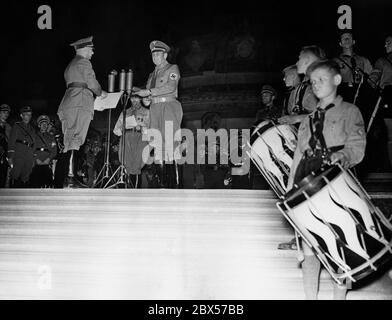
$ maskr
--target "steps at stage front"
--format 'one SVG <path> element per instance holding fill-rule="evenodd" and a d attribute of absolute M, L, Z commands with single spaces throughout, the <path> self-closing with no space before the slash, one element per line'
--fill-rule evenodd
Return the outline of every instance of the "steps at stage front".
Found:
<path fill-rule="evenodd" d="M 292 239 L 292 230 L 276 207 L 276 199 L 270 191 L 246 190 L 163 190 L 155 189 L 117 190 L 77 189 L 71 190 L 0 190 L 0 299 L 303 299 L 302 276 L 296 257 L 296 251 L 277 251 L 278 243 Z M 377 279 L 357 290 L 349 292 L 348 299 L 392 299 L 392 281 L 384 271 Z M 332 282 L 324 269 L 321 276 L 320 299 L 332 299 Z"/>

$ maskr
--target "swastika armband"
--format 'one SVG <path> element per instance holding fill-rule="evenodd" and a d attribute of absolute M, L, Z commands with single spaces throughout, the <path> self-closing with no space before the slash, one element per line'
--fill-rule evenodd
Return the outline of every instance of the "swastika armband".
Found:
<path fill-rule="evenodd" d="M 178 75 L 175 73 L 171 73 L 169 77 L 171 80 L 177 80 L 178 79 Z"/>

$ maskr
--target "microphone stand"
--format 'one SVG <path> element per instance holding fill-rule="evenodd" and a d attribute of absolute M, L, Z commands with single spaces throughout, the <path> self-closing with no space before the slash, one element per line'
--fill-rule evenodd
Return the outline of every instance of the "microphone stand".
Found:
<path fill-rule="evenodd" d="M 108 114 L 108 131 L 106 144 L 105 157 L 105 161 L 103 166 L 100 171 L 95 180 L 94 187 L 98 186 L 102 186 L 102 185 L 106 179 L 108 179 L 113 171 L 112 170 L 109 158 L 110 153 L 110 149 L 111 121 L 111 109 L 109 109 Z M 101 175 L 103 175 L 101 179 L 100 178 Z"/>
<path fill-rule="evenodd" d="M 128 184 L 128 175 L 127 170 L 124 164 L 125 160 L 125 142 L 126 120 L 126 106 L 127 106 L 130 99 L 130 94 L 126 93 L 124 93 L 121 99 L 122 105 L 123 105 L 122 124 L 121 151 L 121 163 L 112 176 L 107 182 L 104 187 L 105 188 L 114 188 L 119 185 L 124 185 L 125 189 L 126 188 L 128 187 L 127 182 Z M 111 181 L 115 178 L 118 173 L 119 173 L 118 177 L 116 182 L 111 185 L 109 185 Z"/>
<path fill-rule="evenodd" d="M 97 186 L 103 187 L 102 186 L 105 180 L 107 180 L 110 176 L 112 172 L 112 170 L 109 157 L 110 156 L 110 152 L 111 130 L 111 107 L 108 112 L 108 129 L 106 145 L 105 156 L 105 161 L 103 166 L 97 176 L 94 182 L 93 188 Z M 114 92 L 114 85 L 115 77 L 117 74 L 117 70 L 112 70 L 108 77 L 108 91 L 109 93 Z M 100 178 L 101 175 L 103 175 L 101 179 Z"/>
<path fill-rule="evenodd" d="M 120 85 L 119 83 L 120 90 L 123 94 L 121 97 L 121 102 L 123 106 L 122 123 L 121 152 L 121 163 L 112 176 L 107 182 L 103 188 L 113 188 L 119 185 L 124 185 L 124 188 L 128 188 L 128 174 L 127 170 L 125 166 L 125 151 L 126 117 L 126 108 L 130 99 L 132 91 L 133 73 L 131 69 L 126 73 L 123 68 L 120 73 Z M 119 172 L 119 175 L 116 182 L 111 185 L 110 186 L 110 182 L 116 177 Z M 134 185 L 131 183 L 132 187 Z"/>

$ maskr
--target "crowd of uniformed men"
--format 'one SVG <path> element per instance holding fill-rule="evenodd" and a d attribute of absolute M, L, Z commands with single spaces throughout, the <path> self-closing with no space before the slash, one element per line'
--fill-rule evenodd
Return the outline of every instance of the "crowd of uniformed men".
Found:
<path fill-rule="evenodd" d="M 76 53 L 64 72 L 66 91 L 57 112 L 61 125 L 61 132 L 56 131 L 54 121 L 44 114 L 38 116 L 37 120 L 32 124 L 32 110 L 28 105 L 19 109 L 20 119 L 11 127 L 7 122 L 11 109 L 7 104 L 0 105 L 0 187 L 78 187 L 82 185 L 91 187 L 103 161 L 105 143 L 97 139 L 95 145 L 86 137 L 94 112 L 94 99 L 104 99 L 107 95 L 97 80 L 90 60 L 94 52 L 93 38 L 89 37 L 72 43 Z M 110 159 L 115 166 L 121 161 L 122 147 L 121 139 L 125 136 L 124 164 L 127 170 L 130 185 L 138 188 L 141 184 L 141 174 L 144 166 L 149 187 L 182 187 L 184 166 L 178 166 L 173 150 L 165 150 L 165 120 L 172 124 L 174 133 L 180 127 L 183 115 L 181 103 L 177 100 L 180 75 L 179 67 L 166 61 L 171 47 L 161 41 L 151 41 L 150 48 L 155 68 L 148 78 L 145 89 L 133 87 L 130 107 L 126 111 L 126 117 L 134 115 L 137 123 L 123 131 L 121 114 L 113 132 L 121 138 L 117 147 L 120 156 L 111 155 Z M 384 44 L 386 53 L 373 64 L 367 58 L 356 53 L 354 49 L 355 41 L 351 32 L 344 32 L 340 35 L 339 44 L 343 52 L 332 60 L 338 67 L 341 78 L 338 88 L 338 93 L 344 101 L 356 105 L 361 114 L 341 114 L 328 124 L 334 133 L 330 138 L 329 144 L 342 143 L 341 139 L 347 132 L 347 123 L 352 122 L 354 126 L 360 124 L 353 132 L 354 137 L 366 136 L 366 126 L 370 126 L 365 162 L 376 171 L 392 167 L 392 109 L 391 105 L 392 71 L 392 36 L 387 37 Z M 255 123 L 269 119 L 285 124 L 299 125 L 310 114 L 316 110 L 320 100 L 309 74 L 312 65 L 327 59 L 324 49 L 314 45 L 304 47 L 300 50 L 297 63 L 283 69 L 283 79 L 287 91 L 280 95 L 271 85 L 263 84 L 260 94 L 262 103 L 255 117 Z M 193 187 L 225 188 L 229 185 L 234 188 L 255 188 L 255 178 L 258 174 L 257 170 L 243 172 L 234 166 L 222 166 L 218 163 L 195 173 Z M 148 145 L 143 136 L 148 128 L 158 129 L 162 134 L 162 144 L 151 141 L 151 155 L 154 159 L 154 166 L 145 166 L 141 159 L 143 150 Z M 340 162 L 348 161 L 357 146 L 353 145 L 349 152 L 337 151 Z M 204 183 L 198 184 L 197 174 L 204 174 Z M 85 174 L 80 172 L 84 162 Z M 380 159 L 388 159 L 383 164 Z M 86 179 L 79 180 L 84 174 Z M 377 113 L 373 113 L 377 105 Z M 174 142 L 174 150 L 178 142 Z M 372 152 L 376 147 L 377 153 Z"/>

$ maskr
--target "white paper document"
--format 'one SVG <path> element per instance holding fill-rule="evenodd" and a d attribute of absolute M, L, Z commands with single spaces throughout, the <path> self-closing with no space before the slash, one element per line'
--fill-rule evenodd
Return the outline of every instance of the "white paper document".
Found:
<path fill-rule="evenodd" d="M 117 105 L 123 93 L 124 92 L 115 92 L 113 93 L 108 93 L 107 97 L 103 99 L 99 97 L 96 98 L 94 104 L 94 110 L 101 111 L 108 109 L 112 109 L 116 108 Z"/>
<path fill-rule="evenodd" d="M 122 134 L 122 128 L 123 118 L 123 114 L 121 113 L 115 125 L 115 127 L 113 131 L 117 136 L 121 136 Z M 125 129 L 129 129 L 133 128 L 137 126 L 137 123 L 134 115 L 129 115 L 127 116 L 126 117 L 126 122 Z"/>
<path fill-rule="evenodd" d="M 127 116 L 126 119 L 126 129 L 129 129 L 137 126 L 137 123 L 134 115 L 130 115 L 132 116 Z M 120 119 L 122 120 L 122 118 Z M 121 122 L 122 125 L 122 121 Z"/>

